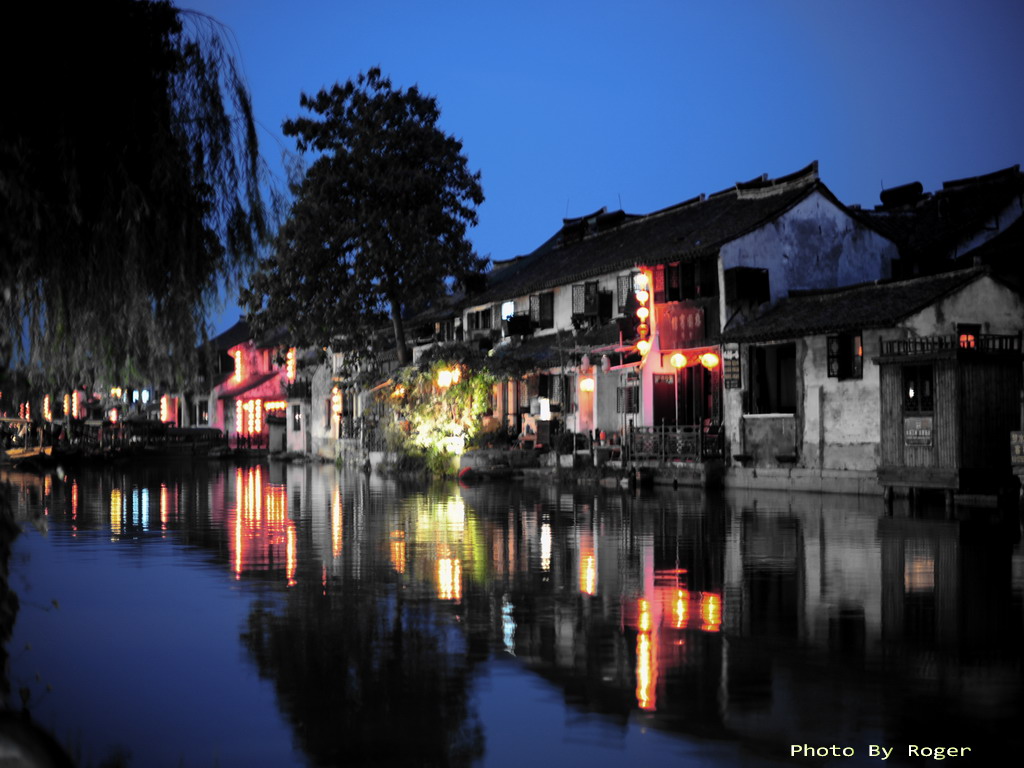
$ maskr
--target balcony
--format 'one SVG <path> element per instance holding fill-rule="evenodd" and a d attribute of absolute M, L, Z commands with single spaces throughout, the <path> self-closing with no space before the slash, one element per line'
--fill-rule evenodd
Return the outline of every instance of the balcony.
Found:
<path fill-rule="evenodd" d="M 897 357 L 905 356 L 946 354 L 958 352 L 995 354 L 1020 353 L 1022 348 L 1020 335 L 968 334 L 952 334 L 888 341 L 883 342 L 883 355 Z"/>

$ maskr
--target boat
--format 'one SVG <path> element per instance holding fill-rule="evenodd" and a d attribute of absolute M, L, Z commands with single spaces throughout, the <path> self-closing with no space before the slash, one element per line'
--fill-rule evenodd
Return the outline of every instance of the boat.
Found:
<path fill-rule="evenodd" d="M 4 451 L 5 462 L 15 465 L 30 462 L 43 463 L 48 462 L 53 458 L 54 452 L 54 446 L 36 446 L 32 447 L 11 448 Z"/>

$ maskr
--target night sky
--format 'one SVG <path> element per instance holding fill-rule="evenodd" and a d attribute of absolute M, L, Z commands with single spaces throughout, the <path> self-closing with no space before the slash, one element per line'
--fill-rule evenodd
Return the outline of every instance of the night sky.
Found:
<path fill-rule="evenodd" d="M 294 143 L 280 134 L 282 120 L 299 115 L 298 98 L 378 65 L 401 88 L 415 84 L 438 99 L 443 129 L 461 139 L 471 168 L 481 171 L 485 198 L 472 239 L 479 254 L 500 260 L 531 251 L 560 227 L 562 217 L 583 215 L 604 206 L 642 214 L 764 174 L 779 177 L 818 159 L 822 179 L 845 203 L 874 206 L 881 188 L 920 180 L 929 191 L 947 180 L 991 172 L 1024 161 L 1024 105 L 1019 85 L 1024 66 L 1024 4 L 1015 0 L 778 0 L 531 2 L 350 2 L 319 0 L 180 0 L 179 6 L 212 15 L 230 28 L 262 128 L 261 150 L 284 184 L 282 153 L 294 151 Z M 233 305 L 214 321 L 214 331 L 221 331 L 238 317 Z"/>

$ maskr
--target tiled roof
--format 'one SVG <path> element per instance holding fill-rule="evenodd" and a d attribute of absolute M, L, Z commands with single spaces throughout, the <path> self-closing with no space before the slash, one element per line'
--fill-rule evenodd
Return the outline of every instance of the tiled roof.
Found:
<path fill-rule="evenodd" d="M 1024 192 L 1024 178 L 1017 165 L 988 175 L 945 182 L 942 189 L 933 193 L 924 193 L 920 184 L 916 183 L 886 191 L 898 194 L 873 210 L 853 211 L 857 216 L 898 245 L 902 257 L 918 260 L 951 257 L 958 244 L 992 225 L 996 216 Z"/>
<path fill-rule="evenodd" d="M 723 335 L 723 342 L 771 341 L 808 335 L 859 329 L 889 327 L 987 273 L 982 267 L 907 280 L 864 284 L 836 290 L 794 293 L 771 308 L 762 315 L 734 328 L 727 328 Z"/>
<path fill-rule="evenodd" d="M 796 173 L 774 180 L 762 177 L 706 197 L 702 195 L 666 209 L 642 216 L 631 216 L 622 212 L 600 213 L 565 221 L 560 235 L 550 239 L 533 253 L 507 263 L 490 275 L 487 290 L 466 300 L 469 306 L 478 306 L 630 268 L 639 263 L 649 265 L 696 258 L 716 252 L 718 248 L 784 213 L 818 188 L 835 199 L 818 179 L 817 164 L 813 164 Z"/>
<path fill-rule="evenodd" d="M 224 390 L 218 393 L 219 399 L 229 399 L 234 398 L 259 386 L 273 378 L 280 375 L 281 371 L 273 371 L 259 374 L 248 377 L 240 383 L 235 386 Z"/>
<path fill-rule="evenodd" d="M 249 326 L 244 319 L 239 319 L 239 321 L 229 328 L 220 334 L 210 339 L 208 342 L 209 347 L 218 351 L 226 351 L 232 347 L 251 339 L 251 331 Z"/>

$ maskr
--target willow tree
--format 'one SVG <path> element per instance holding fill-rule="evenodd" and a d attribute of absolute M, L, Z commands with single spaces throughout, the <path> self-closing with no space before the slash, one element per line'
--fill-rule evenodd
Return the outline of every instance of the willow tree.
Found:
<path fill-rule="evenodd" d="M 286 326 L 301 345 L 331 346 L 358 356 L 372 349 L 375 332 L 390 325 L 400 364 L 409 360 L 403 319 L 444 295 L 450 286 L 480 272 L 484 265 L 466 238 L 468 228 L 477 223 L 475 207 L 484 202 L 479 173 L 470 172 L 461 142 L 438 127 L 440 113 L 436 100 L 413 87 L 400 91 L 376 67 L 343 84 L 300 99 L 300 106 L 311 114 L 284 122 L 284 134 L 295 137 L 300 151 L 313 157 L 303 177 L 292 187 L 294 202 L 271 253 L 255 276 L 245 299 L 257 328 Z"/>
<path fill-rule="evenodd" d="M 240 284 L 267 232 L 264 180 L 250 98 L 220 26 L 210 18 L 146 0 L 106 0 L 100 3 L 20 4 L 5 21 L 6 37 L 0 56 L 5 77 L 3 118 L 0 122 L 0 371 L 15 364 L 52 386 L 149 381 L 181 382 L 194 370 L 195 350 L 206 334 L 208 312 L 219 304 L 219 290 Z"/>

